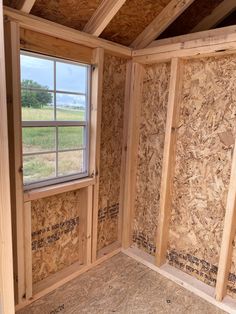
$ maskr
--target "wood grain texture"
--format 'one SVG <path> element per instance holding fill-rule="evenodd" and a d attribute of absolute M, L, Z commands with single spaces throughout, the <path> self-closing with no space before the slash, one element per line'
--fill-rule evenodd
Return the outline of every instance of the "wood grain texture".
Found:
<path fill-rule="evenodd" d="M 61 39 L 36 32 L 22 28 L 20 31 L 21 48 L 33 52 L 40 53 L 53 56 L 54 57 L 62 58 L 73 61 L 91 64 L 92 60 L 92 49 L 87 47 L 83 46 L 67 41 Z"/>
<path fill-rule="evenodd" d="M 102 107 L 102 100 L 103 78 L 104 51 L 101 47 L 94 50 L 93 63 L 95 67 L 92 72 L 91 93 L 91 115 L 90 144 L 90 172 L 95 177 L 95 183 L 93 191 L 93 203 L 92 242 L 92 262 L 95 262 L 97 258 L 97 239 L 99 200 L 99 187 L 100 165 L 100 153 L 101 131 Z"/>
<path fill-rule="evenodd" d="M 122 254 L 119 254 L 114 257 L 63 286 L 27 307 L 16 314 L 22 314 L 61 313 L 92 313 L 96 314 L 101 313 L 163 313 L 173 313 L 216 314 L 225 314 L 225 312 L 214 306 L 180 286 L 138 262 Z"/>
<path fill-rule="evenodd" d="M 164 147 L 165 129 L 167 108 L 169 79 L 170 73 L 170 67 L 169 63 L 163 63 L 144 67 L 145 70 L 143 82 L 143 89 L 141 99 L 141 109 L 139 137 L 138 157 L 136 183 L 136 192 L 135 209 L 133 225 L 133 239 L 138 247 L 153 255 L 155 254 L 156 246 L 156 236 L 158 221 L 162 164 L 163 151 Z"/>
<path fill-rule="evenodd" d="M 171 0 L 165 8 L 159 13 L 157 15 L 153 21 L 143 30 L 143 32 L 138 35 L 133 42 L 132 41 L 131 47 L 138 49 L 139 48 L 144 48 L 146 47 L 166 29 L 169 28 L 167 27 L 180 16 L 194 1 L 195 0 Z"/>
<path fill-rule="evenodd" d="M 3 313 L 10 314 L 14 313 L 14 299 L 13 276 L 12 240 L 11 215 L 10 185 L 9 161 L 8 140 L 7 110 L 6 91 L 5 66 L 4 41 L 3 19 L 2 6 L 2 0 L 0 0 L 0 72 L 1 77 L 0 84 L 0 110 L 1 114 L 0 129 L 0 149 L 1 153 L 0 172 L 0 248 L 0 312 Z"/>
<path fill-rule="evenodd" d="M 121 177 L 123 175 L 121 199 L 121 206 L 123 206 L 122 243 L 122 248 L 128 249 L 133 243 L 132 229 L 134 212 L 136 181 L 136 174 L 138 157 L 137 155 L 139 140 L 139 131 L 141 104 L 141 98 L 143 83 L 143 75 L 144 73 L 142 65 L 129 61 L 127 65 L 126 87 L 125 92 L 125 101 L 124 124 L 123 156 L 125 164 L 122 170 Z"/>
<path fill-rule="evenodd" d="M 100 37 L 125 45 L 130 45 L 135 38 L 144 30 L 146 26 L 150 24 L 152 21 L 162 10 L 171 0 L 127 0 L 126 2 L 112 20 L 102 33 Z"/>
<path fill-rule="evenodd" d="M 233 242 L 235 236 L 236 228 L 235 222 L 236 220 L 236 176 L 235 178 L 236 172 L 236 151 L 235 146 L 236 142 L 235 140 L 232 161 L 231 168 L 231 172 L 229 186 L 228 190 L 226 207 L 223 233 L 220 254 L 219 264 L 217 278 L 215 294 L 217 300 L 221 302 L 226 295 L 227 291 L 227 285 L 232 258 Z"/>
<path fill-rule="evenodd" d="M 166 263 L 166 257 L 168 242 L 171 209 L 174 169 L 175 168 L 176 142 L 176 136 L 178 128 L 180 102 L 183 80 L 183 60 L 174 57 L 171 61 L 171 65 L 170 76 L 167 112 L 164 147 L 161 178 L 160 195 L 160 199 L 159 220 L 156 244 L 158 249 L 156 253 L 156 265 L 159 267 Z"/>
<path fill-rule="evenodd" d="M 22 146 L 21 117 L 21 107 L 20 84 L 20 28 L 18 23 L 14 21 L 6 21 L 4 26 L 5 36 L 5 54 L 7 67 L 6 72 L 7 101 L 8 119 L 9 154 L 10 174 L 11 202 L 13 245 L 14 278 L 16 303 L 20 303 L 24 300 L 25 292 L 25 283 L 24 240 L 24 231 L 23 190 L 23 181 L 22 168 L 23 164 L 22 157 Z"/>
<path fill-rule="evenodd" d="M 49 20 L 78 30 L 82 30 L 93 14 L 101 2 L 103 0 L 79 0 L 81 1 L 73 0 L 37 0 L 31 12 L 31 14 L 44 18 Z"/>
<path fill-rule="evenodd" d="M 198 1 L 194 1 L 192 5 L 175 20 L 159 37 L 160 38 L 165 38 L 172 37 L 189 33 L 199 22 L 207 16 L 212 13 L 212 11 L 224 0 L 210 0 L 206 1 L 204 0 L 196 0 Z"/>
<path fill-rule="evenodd" d="M 95 12 L 84 28 L 84 31 L 94 35 L 99 36 L 109 23 L 119 10 L 125 2 L 127 0 L 115 0 L 117 1 L 111 0 L 103 0 L 100 5 Z"/>
<path fill-rule="evenodd" d="M 112 243 L 118 240 L 119 199 L 120 191 L 120 182 L 121 160 L 122 148 L 123 126 L 124 101 L 125 93 L 126 59 L 112 56 L 105 54 L 104 65 L 103 84 L 102 107 L 101 134 L 100 157 L 99 199 L 98 226 L 98 244 L 97 249 L 99 250 Z"/>
<path fill-rule="evenodd" d="M 191 32 L 197 32 L 207 30 L 213 28 L 222 21 L 234 11 L 236 7 L 236 4 L 234 0 L 225 0 L 219 4 L 211 13 L 211 14 L 207 16 L 199 23 L 193 28 Z"/>
<path fill-rule="evenodd" d="M 235 105 L 236 99 L 235 95 L 236 87 L 235 81 L 236 75 L 235 66 L 236 62 L 235 55 L 217 58 L 209 58 L 187 61 L 185 67 L 183 88 L 177 139 L 176 165 L 174 182 L 168 259 L 172 265 L 183 270 L 210 285 L 215 286 L 224 219 L 227 194 L 231 169 L 232 151 L 236 130 L 236 109 Z"/>
<path fill-rule="evenodd" d="M 36 283 L 74 263 L 82 260 L 80 234 L 81 213 L 83 204 L 80 201 L 80 189 L 79 191 L 67 192 L 54 196 L 37 200 L 31 202 L 32 222 L 32 256 L 33 278 L 33 283 Z"/>

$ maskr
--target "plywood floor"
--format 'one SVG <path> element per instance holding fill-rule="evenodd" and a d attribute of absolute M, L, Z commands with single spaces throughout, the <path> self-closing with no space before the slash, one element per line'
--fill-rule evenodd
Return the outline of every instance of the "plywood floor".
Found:
<path fill-rule="evenodd" d="M 143 265 L 121 253 L 107 261 L 54 291 L 54 292 L 37 301 L 16 314 L 47 314 L 64 313 L 68 314 L 87 313 L 149 313 L 156 313 L 160 314 L 164 313 L 217 314 L 225 313 L 217 308 L 179 286 Z"/>

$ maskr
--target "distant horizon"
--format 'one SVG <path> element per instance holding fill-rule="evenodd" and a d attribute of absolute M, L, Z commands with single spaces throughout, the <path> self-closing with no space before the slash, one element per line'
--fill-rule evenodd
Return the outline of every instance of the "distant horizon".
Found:
<path fill-rule="evenodd" d="M 53 60 L 45 59 L 35 56 L 21 54 L 21 82 L 24 80 L 31 80 L 51 90 L 54 90 L 54 64 Z M 57 92 L 61 90 L 68 92 L 86 93 L 87 77 L 87 68 L 83 66 L 68 63 L 64 63 L 56 60 L 56 68 L 57 66 L 56 76 Z M 57 93 L 57 103 L 60 106 L 75 107 L 77 106 L 86 107 L 86 97 L 82 95 L 78 95 L 64 94 Z"/>

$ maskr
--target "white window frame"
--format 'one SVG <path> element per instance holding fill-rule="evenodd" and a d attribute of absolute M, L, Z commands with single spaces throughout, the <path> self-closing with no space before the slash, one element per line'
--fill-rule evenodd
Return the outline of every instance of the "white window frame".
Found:
<path fill-rule="evenodd" d="M 53 57 L 32 52 L 21 50 L 19 54 L 53 61 L 54 65 L 54 90 L 46 90 L 54 95 L 54 120 L 44 121 L 24 121 L 21 119 L 22 124 L 21 129 L 29 127 L 55 127 L 56 129 L 55 150 L 51 150 L 37 153 L 23 153 L 23 141 L 22 144 L 22 152 L 23 156 L 32 156 L 34 155 L 56 153 L 56 176 L 52 178 L 48 179 L 40 180 L 34 182 L 24 183 L 24 190 L 28 190 L 70 181 L 87 177 L 89 176 L 89 172 L 90 130 L 90 119 L 91 97 L 91 65 L 85 64 L 78 62 L 71 61 L 61 58 Z M 74 92 L 70 92 L 56 89 L 56 61 L 70 64 L 79 65 L 87 68 L 87 88 L 85 93 Z M 86 102 L 85 121 L 64 121 L 56 120 L 56 94 L 59 93 L 73 95 L 82 95 L 86 97 Z M 58 150 L 58 127 L 62 127 L 65 126 L 84 126 L 84 139 L 85 147 L 77 149 L 72 149 Z M 81 149 L 84 153 L 83 158 L 84 165 L 83 166 L 84 172 L 61 176 L 58 175 L 58 152 L 75 151 L 80 151 Z M 36 91 L 37 88 L 28 89 L 24 88 L 20 88 L 22 89 Z M 39 89 L 43 91 L 43 89 Z M 22 105 L 21 108 L 22 111 Z"/>

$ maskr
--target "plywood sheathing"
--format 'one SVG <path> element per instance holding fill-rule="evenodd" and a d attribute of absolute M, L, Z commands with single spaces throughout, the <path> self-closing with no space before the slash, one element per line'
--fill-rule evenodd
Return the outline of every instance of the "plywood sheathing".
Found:
<path fill-rule="evenodd" d="M 38 200 L 32 201 L 32 255 L 33 277 L 33 283 L 38 282 L 52 274 L 80 260 L 81 249 L 79 243 L 80 220 L 81 206 L 79 198 L 79 191 L 72 191 L 49 197 Z"/>
<path fill-rule="evenodd" d="M 112 20 L 108 25 L 101 35 L 101 37 L 109 40 L 118 43 L 129 46 L 133 41 L 154 19 L 171 0 L 127 0 L 125 4 L 121 8 Z"/>
<path fill-rule="evenodd" d="M 222 21 L 218 24 L 217 23 L 217 28 L 226 27 L 226 26 L 235 25 L 236 23 L 236 10 L 235 10 Z"/>
<path fill-rule="evenodd" d="M 182 13 L 159 37 L 158 39 L 172 37 L 190 33 L 193 28 L 201 21 L 213 11 L 223 0 L 197 0 L 193 2 L 193 4 L 189 6 L 189 8 Z"/>
<path fill-rule="evenodd" d="M 170 63 L 164 63 L 150 66 L 145 66 L 145 71 L 143 83 L 139 137 L 138 158 L 136 185 L 136 191 L 135 210 L 133 226 L 133 240 L 137 246 L 150 254 L 154 255 L 156 250 L 155 243 L 158 220 L 160 193 L 160 188 L 163 156 L 166 116 L 167 112 L 168 92 L 170 73 Z"/>
<path fill-rule="evenodd" d="M 73 0 L 37 0 L 35 4 L 32 9 L 31 14 L 41 17 L 46 19 L 78 30 L 82 30 L 93 14 L 101 2 L 103 0 L 79 0 L 81 1 Z"/>
<path fill-rule="evenodd" d="M 8 6 L 14 8 L 16 8 L 18 0 L 3 0 L 3 5 Z"/>
<path fill-rule="evenodd" d="M 177 135 L 176 165 L 174 179 L 171 222 L 169 236 L 169 244 L 168 257 L 170 264 L 186 272 L 210 285 L 215 286 L 220 249 L 227 194 L 230 176 L 232 154 L 236 130 L 236 59 L 235 55 L 218 58 L 209 58 L 186 61 L 184 72 L 182 98 L 180 106 L 180 120 Z"/>
<path fill-rule="evenodd" d="M 105 314 L 116 313 L 158 313 L 162 314 L 166 313 L 171 314 L 180 313 L 215 314 L 226 314 L 225 312 L 173 282 L 131 258 L 130 258 L 121 253 L 85 273 L 37 301 L 21 310 L 17 314 L 43 314 L 49 313 L 53 314 L 60 313 L 90 313 L 97 314 L 101 313 Z"/>
<path fill-rule="evenodd" d="M 126 71 L 126 59 L 105 54 L 104 63 L 104 75 L 103 84 L 102 107 L 101 137 L 100 156 L 100 171 L 99 194 L 98 232 L 98 250 L 99 250 L 118 240 L 119 201 L 120 189 L 121 156 L 122 152 L 123 124 L 124 110 L 125 85 Z"/>
<path fill-rule="evenodd" d="M 236 235 L 233 242 L 233 250 L 232 259 L 232 263 L 229 276 L 228 278 L 227 293 L 228 294 L 235 298 L 236 298 Z"/>

